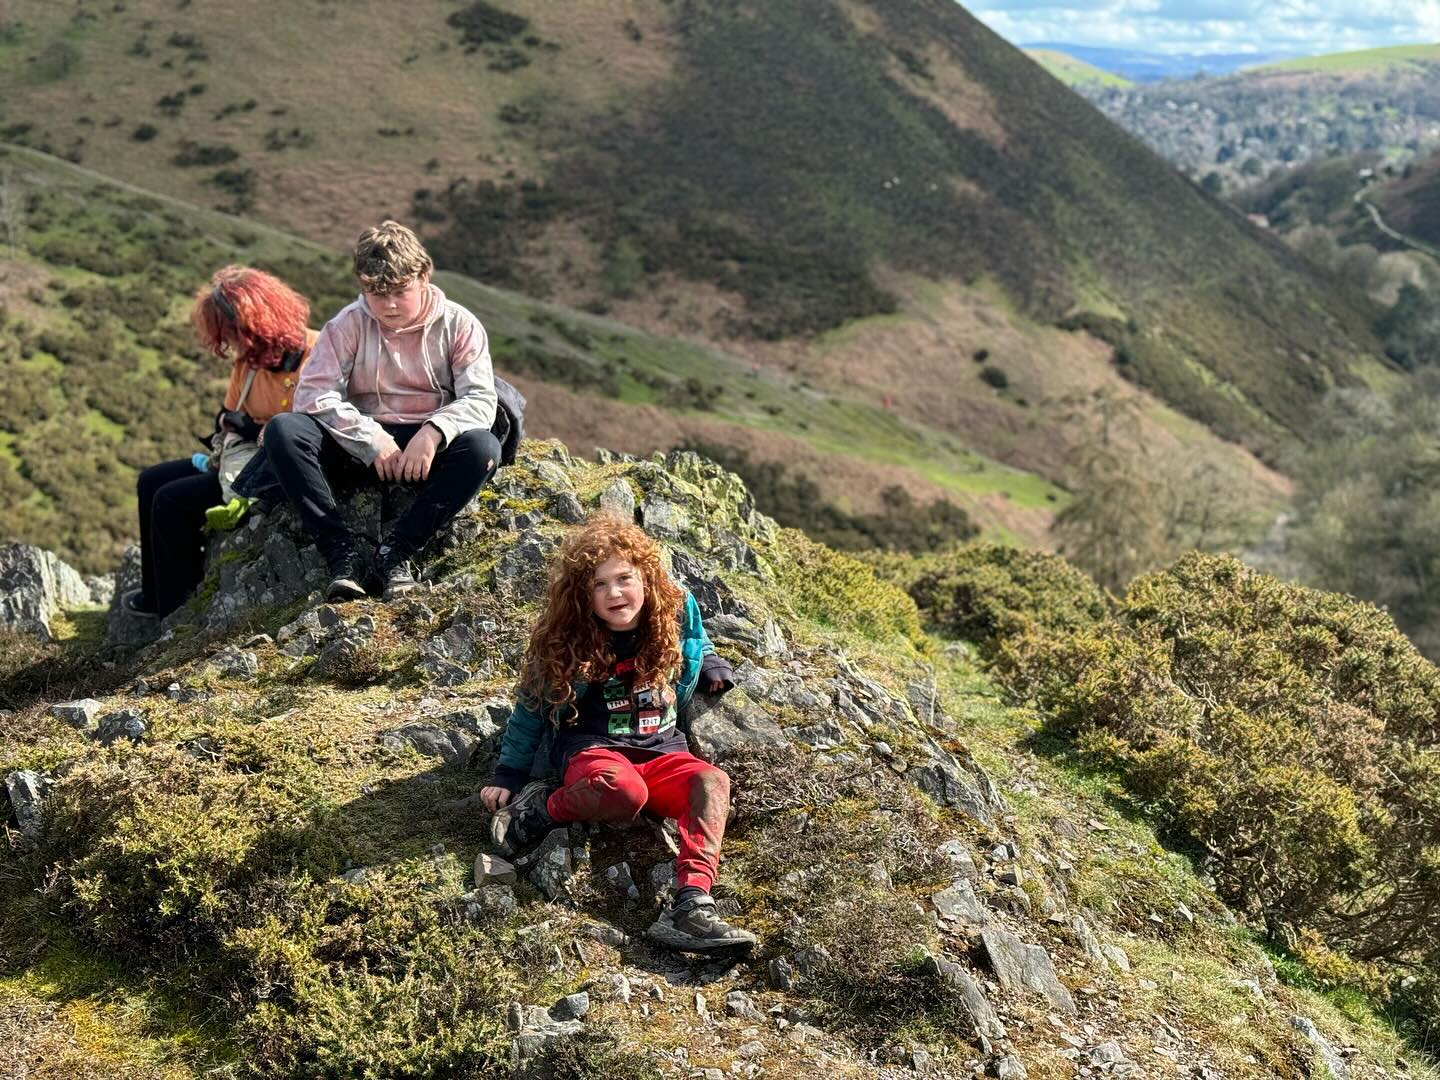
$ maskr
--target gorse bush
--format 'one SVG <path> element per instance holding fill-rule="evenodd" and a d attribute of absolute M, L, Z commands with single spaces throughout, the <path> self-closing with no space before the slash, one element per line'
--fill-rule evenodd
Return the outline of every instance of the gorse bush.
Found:
<path fill-rule="evenodd" d="M 1433 915 L 1440 904 L 1440 672 L 1417 652 L 1385 613 L 1353 598 L 1286 584 L 1226 557 L 1193 553 L 1166 571 L 1136 579 L 1111 619 L 1062 634 L 1033 629 L 1001 643 L 997 667 L 1013 688 L 1033 696 L 1046 713 L 1048 727 L 1091 757 L 1117 770 L 1137 801 L 1162 824 L 1208 857 L 1225 899 L 1279 935 L 1309 926 L 1356 959 L 1419 963 L 1440 960 L 1440 929 Z"/>
<path fill-rule="evenodd" d="M 1104 593 L 1085 574 L 1058 556 L 993 544 L 982 543 L 915 558 L 874 557 L 868 560 L 885 576 L 906 590 L 927 620 L 947 636 L 969 640 L 991 653 L 1003 640 L 1027 631 L 1060 632 L 1093 626 L 1107 614 L 1108 604 Z"/>

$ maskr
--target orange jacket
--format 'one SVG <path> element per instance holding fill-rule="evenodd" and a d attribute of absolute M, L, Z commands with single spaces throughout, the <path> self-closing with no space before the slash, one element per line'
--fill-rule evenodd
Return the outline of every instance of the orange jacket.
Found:
<path fill-rule="evenodd" d="M 278 413 L 290 411 L 293 405 L 294 389 L 298 383 L 301 371 L 310 358 L 314 344 L 319 335 L 317 331 L 307 329 L 305 349 L 298 363 L 290 370 L 258 369 L 245 401 L 244 412 L 262 425 Z M 233 368 L 224 401 L 224 409 L 235 410 L 249 367 L 242 362 L 237 362 Z"/>

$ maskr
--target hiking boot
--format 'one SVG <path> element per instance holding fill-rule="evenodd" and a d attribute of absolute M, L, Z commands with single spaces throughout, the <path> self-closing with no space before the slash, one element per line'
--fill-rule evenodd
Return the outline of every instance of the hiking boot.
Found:
<path fill-rule="evenodd" d="M 341 602 L 365 598 L 367 594 L 363 584 L 364 572 L 363 562 L 354 551 L 345 551 L 328 560 L 331 579 L 326 590 L 326 600 L 334 602 Z"/>
<path fill-rule="evenodd" d="M 527 850 L 558 826 L 545 808 L 549 797 L 557 787 L 545 781 L 533 781 L 528 784 L 504 806 L 494 813 L 491 823 L 491 836 L 499 851 L 508 857 L 513 857 Z"/>
<path fill-rule="evenodd" d="M 406 558 L 401 550 L 388 544 L 383 544 L 378 550 L 378 570 L 381 582 L 383 599 L 387 601 L 396 599 L 420 587 L 420 583 L 415 579 L 411 562 Z"/>
<path fill-rule="evenodd" d="M 723 950 L 748 950 L 756 944 L 756 937 L 749 932 L 729 925 L 717 915 L 713 898 L 706 894 L 667 906 L 646 932 L 647 937 L 658 944 L 682 951 L 702 953 Z"/>
<path fill-rule="evenodd" d="M 144 607 L 143 589 L 136 588 L 123 594 L 121 601 L 121 607 L 127 614 L 141 618 L 150 619 L 159 619 L 159 613 Z"/>

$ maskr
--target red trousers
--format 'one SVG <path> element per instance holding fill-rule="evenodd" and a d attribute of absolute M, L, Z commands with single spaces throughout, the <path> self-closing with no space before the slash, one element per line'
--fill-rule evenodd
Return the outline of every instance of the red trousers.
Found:
<path fill-rule="evenodd" d="M 676 818 L 679 828 L 679 854 L 676 860 L 677 887 L 697 886 L 709 892 L 717 876 L 719 852 L 729 808 L 729 778 L 725 772 L 687 752 L 670 752 L 636 764 L 623 754 L 609 748 L 593 748 L 577 753 L 568 763 L 561 787 L 550 796 L 546 808 L 555 822 L 597 821 L 628 826 L 643 809 L 664 818 Z"/>

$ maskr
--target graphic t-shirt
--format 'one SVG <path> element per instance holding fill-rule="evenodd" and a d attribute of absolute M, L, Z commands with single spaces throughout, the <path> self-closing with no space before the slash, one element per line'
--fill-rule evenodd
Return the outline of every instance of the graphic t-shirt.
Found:
<path fill-rule="evenodd" d="M 655 688 L 648 685 L 635 685 L 635 656 L 638 650 L 638 631 L 626 631 L 613 634 L 612 645 L 615 659 L 606 678 L 591 682 L 577 703 L 578 714 L 574 723 L 561 726 L 557 748 L 562 772 L 571 757 L 582 750 L 600 746 L 624 751 L 635 760 L 647 759 L 662 753 L 689 750 L 686 738 L 676 727 L 677 713 L 674 688 L 666 688 L 663 701 Z"/>

